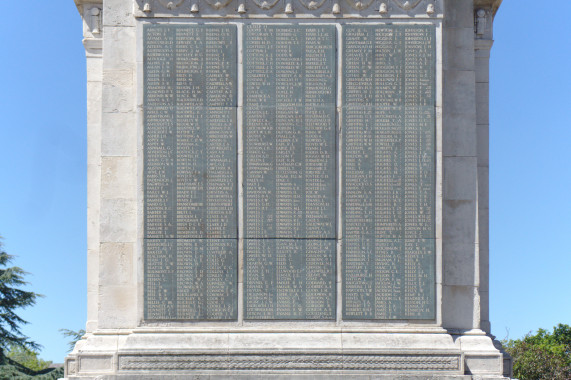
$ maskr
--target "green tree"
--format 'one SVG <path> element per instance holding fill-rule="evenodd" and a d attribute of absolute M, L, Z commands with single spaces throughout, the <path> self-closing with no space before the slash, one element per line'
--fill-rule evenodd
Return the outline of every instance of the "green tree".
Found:
<path fill-rule="evenodd" d="M 503 340 L 504 349 L 512 356 L 514 363 L 514 377 L 523 380 L 541 380 L 545 379 L 554 380 L 567 380 L 571 379 L 571 326 L 564 324 L 558 324 L 551 333 L 543 329 L 539 329 L 536 334 L 527 334 L 523 339 L 513 340 Z"/>
<path fill-rule="evenodd" d="M 14 346 L 7 352 L 6 356 L 16 362 L 33 371 L 37 372 L 42 371 L 48 368 L 53 363 L 50 361 L 46 361 L 40 358 L 39 357 L 39 352 L 18 346 Z"/>
<path fill-rule="evenodd" d="M 0 236 L 0 352 L 3 353 L 4 351 L 13 347 L 20 347 L 35 350 L 39 349 L 40 345 L 32 341 L 21 332 L 21 325 L 29 323 L 16 314 L 16 309 L 33 306 L 40 295 L 36 293 L 19 289 L 28 283 L 23 279 L 27 273 L 18 267 L 9 267 L 8 264 L 13 260 L 13 256 L 7 254 L 3 249 L 3 245 Z"/>

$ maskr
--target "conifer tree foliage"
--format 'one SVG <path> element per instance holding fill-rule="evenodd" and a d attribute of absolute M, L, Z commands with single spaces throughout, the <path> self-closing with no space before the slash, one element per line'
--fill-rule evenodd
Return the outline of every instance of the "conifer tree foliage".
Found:
<path fill-rule="evenodd" d="M 21 268 L 9 265 L 14 258 L 4 251 L 0 235 L 0 353 L 14 346 L 35 350 L 40 348 L 40 345 L 32 341 L 22 333 L 21 326 L 28 323 L 16 313 L 17 309 L 33 306 L 40 294 L 20 289 L 28 283 L 23 279 L 27 273 Z"/>
<path fill-rule="evenodd" d="M 68 343 L 68 352 L 71 352 L 74 348 L 77 342 L 80 341 L 85 334 L 87 332 L 83 329 L 77 330 L 78 331 L 67 329 L 60 329 L 59 331 L 66 337 L 71 339 Z"/>

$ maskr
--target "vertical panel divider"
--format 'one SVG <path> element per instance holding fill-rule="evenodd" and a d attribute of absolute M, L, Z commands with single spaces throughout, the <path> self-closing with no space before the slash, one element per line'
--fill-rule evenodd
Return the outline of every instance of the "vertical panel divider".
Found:
<path fill-rule="evenodd" d="M 237 113 L 236 117 L 237 123 L 237 172 L 238 208 L 238 264 L 237 268 L 238 272 L 238 317 L 237 321 L 239 325 L 243 325 L 244 317 L 244 223 L 244 205 L 243 182 L 244 175 L 243 156 L 243 107 L 244 103 L 243 96 L 244 92 L 243 73 L 243 23 L 237 23 Z"/>
<path fill-rule="evenodd" d="M 343 244 L 342 201 L 343 203 L 342 193 L 343 153 L 343 146 L 342 142 L 343 136 L 341 123 L 343 110 L 342 93 L 343 73 L 341 69 L 343 64 L 343 42 L 342 24 L 336 24 L 337 41 L 336 56 L 336 77 L 337 75 L 336 88 L 337 92 L 336 97 L 336 125 L 337 163 L 336 167 L 337 181 L 336 197 L 337 201 L 337 215 L 336 264 L 336 324 L 340 325 L 342 322 L 343 299 L 342 294 L 342 254 Z"/>

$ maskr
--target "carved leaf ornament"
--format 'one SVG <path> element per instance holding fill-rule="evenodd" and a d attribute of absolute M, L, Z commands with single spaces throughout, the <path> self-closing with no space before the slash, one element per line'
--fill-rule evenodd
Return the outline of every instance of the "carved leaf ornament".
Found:
<path fill-rule="evenodd" d="M 357 10 L 363 10 L 367 8 L 372 4 L 373 0 L 347 0 L 347 1 L 351 7 Z"/>
<path fill-rule="evenodd" d="M 315 10 L 321 7 L 325 2 L 325 0 L 299 0 L 302 5 L 304 5 L 307 9 L 311 10 Z"/>
<path fill-rule="evenodd" d="M 160 3 L 165 7 L 171 10 L 176 8 L 180 6 L 184 1 L 185 0 L 159 0 Z"/>
<path fill-rule="evenodd" d="M 256 5 L 262 9 L 266 10 L 270 9 L 274 6 L 276 5 L 279 0 L 253 0 Z"/>
<path fill-rule="evenodd" d="M 401 8 L 405 10 L 410 10 L 416 7 L 422 0 L 394 0 L 397 5 Z"/>
<path fill-rule="evenodd" d="M 209 5 L 215 9 L 219 9 L 223 8 L 229 4 L 232 0 L 206 0 L 206 1 Z"/>

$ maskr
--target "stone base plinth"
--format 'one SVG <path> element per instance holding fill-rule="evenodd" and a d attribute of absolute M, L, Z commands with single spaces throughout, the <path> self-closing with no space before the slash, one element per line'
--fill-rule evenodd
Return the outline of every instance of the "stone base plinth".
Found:
<path fill-rule="evenodd" d="M 130 331 L 98 331 L 85 337 L 66 360 L 66 379 L 103 379 L 114 380 L 167 379 L 171 380 L 186 379 L 411 379 L 471 379 L 473 374 L 483 378 L 503 378 L 503 355 L 494 347 L 492 339 L 479 330 L 456 336 L 443 330 L 400 332 L 317 331 L 295 332 L 240 331 L 232 332 L 200 331 L 179 331 L 142 329 Z"/>

